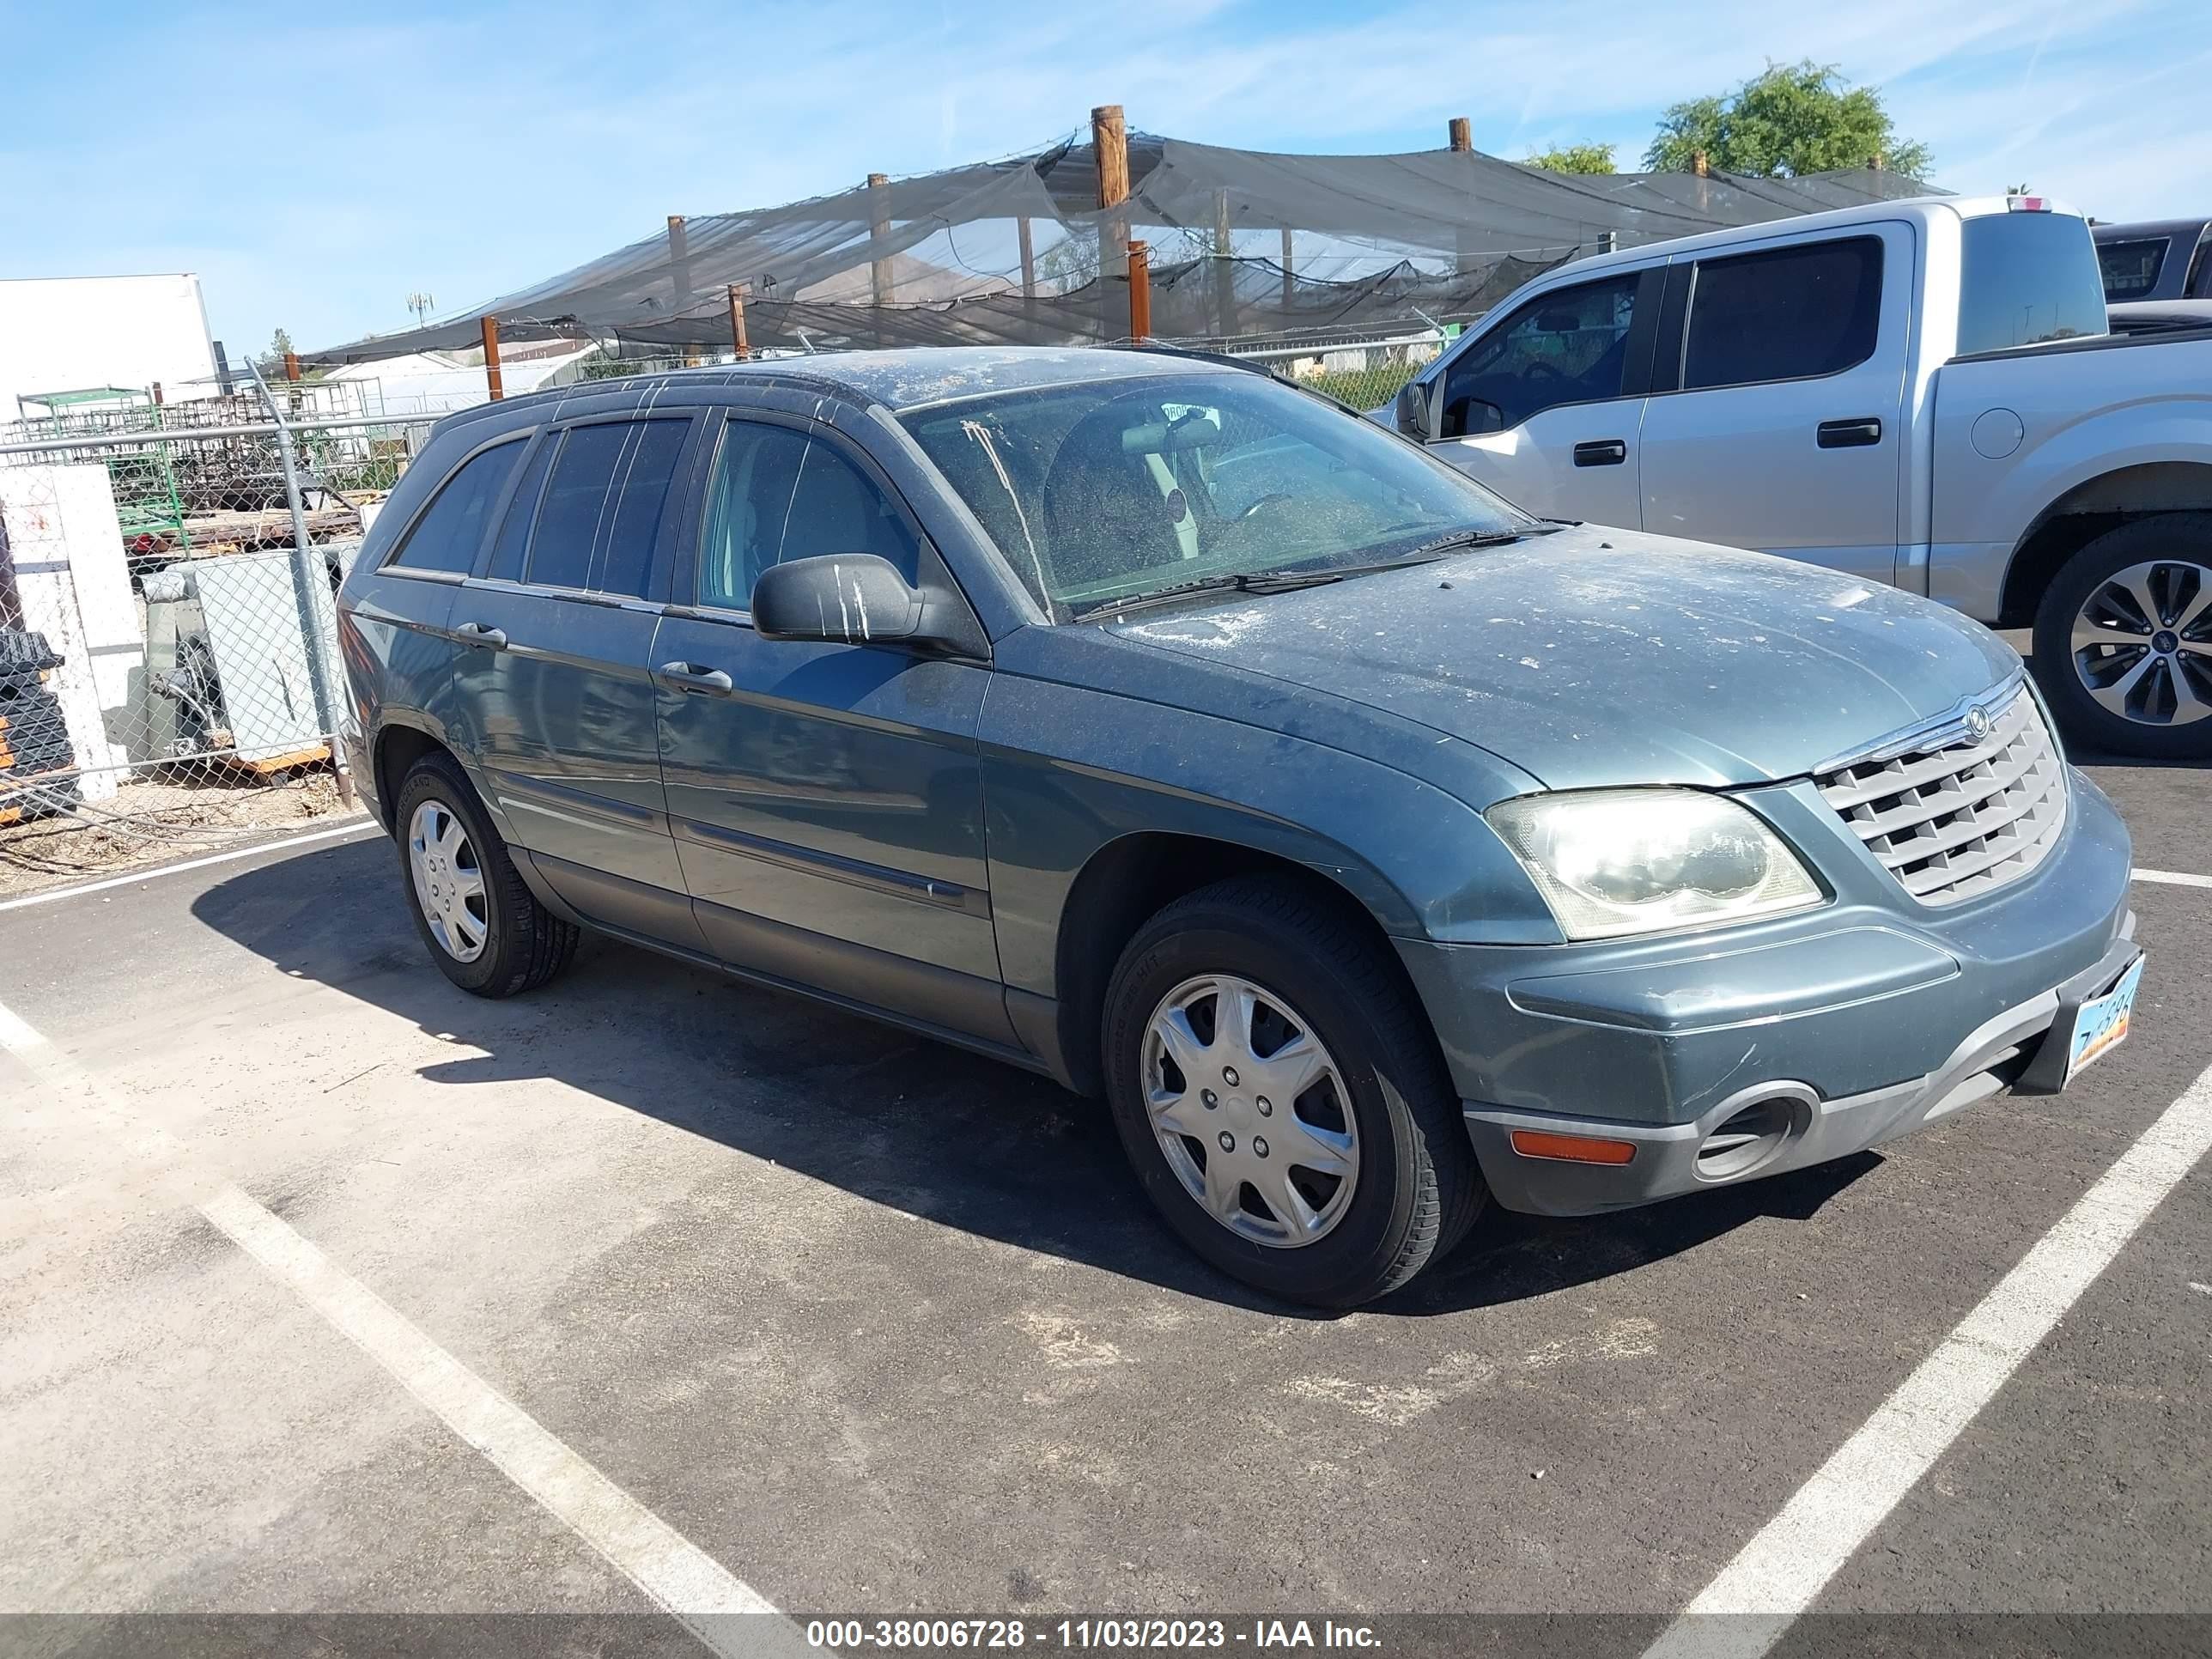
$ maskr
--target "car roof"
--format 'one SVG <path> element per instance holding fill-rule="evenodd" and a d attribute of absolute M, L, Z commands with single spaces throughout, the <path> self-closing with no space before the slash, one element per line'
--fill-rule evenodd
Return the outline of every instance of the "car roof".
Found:
<path fill-rule="evenodd" d="M 1793 236 L 1834 228 L 1906 219 L 1925 220 L 1946 213 L 1964 220 L 2008 212 L 2008 198 L 2002 196 L 1976 197 L 1928 196 L 1874 202 L 1814 214 L 1791 216 L 1670 240 L 1642 243 L 1613 252 L 1574 260 L 1544 273 L 1545 278 L 1571 271 L 1577 279 L 1613 269 L 1642 267 L 1670 256 L 1725 247 L 1785 234 Z M 2070 210 L 2054 208 L 2054 211 L 2070 214 Z"/>
<path fill-rule="evenodd" d="M 1020 347 L 926 347 L 821 353 L 694 369 L 659 370 L 543 390 L 456 412 L 440 425 L 444 428 L 498 416 L 514 417 L 558 404 L 621 393 L 652 404 L 713 388 L 777 387 L 805 391 L 865 405 L 879 404 L 896 411 L 951 402 L 985 393 L 1070 384 L 1125 382 L 1171 374 L 1244 372 L 1244 366 L 1201 354 L 1151 349 Z"/>
<path fill-rule="evenodd" d="M 2100 223 L 2092 226 L 2094 237 L 2100 241 L 2147 240 L 2157 238 L 2197 237 L 2208 227 L 2208 218 L 2201 216 L 2158 221 Z"/>

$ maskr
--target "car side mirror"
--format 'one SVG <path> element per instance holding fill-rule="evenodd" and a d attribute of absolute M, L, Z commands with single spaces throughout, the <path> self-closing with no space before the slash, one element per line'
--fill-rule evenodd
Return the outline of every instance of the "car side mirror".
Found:
<path fill-rule="evenodd" d="M 755 632 L 766 639 L 864 645 L 896 643 L 933 646 L 957 654 L 988 659 L 988 641 L 957 597 L 913 587 L 889 561 L 877 555 L 855 553 L 819 556 L 777 563 L 763 570 L 752 590 L 749 608 Z"/>
<path fill-rule="evenodd" d="M 1436 435 L 1428 388 L 1417 380 L 1408 382 L 1397 394 L 1395 416 L 1396 429 L 1402 434 L 1419 442 L 1432 441 Z"/>

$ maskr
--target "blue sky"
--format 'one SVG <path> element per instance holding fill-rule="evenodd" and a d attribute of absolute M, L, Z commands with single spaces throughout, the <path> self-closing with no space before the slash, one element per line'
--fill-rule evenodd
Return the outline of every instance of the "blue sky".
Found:
<path fill-rule="evenodd" d="M 217 337 L 257 349 L 281 324 L 302 347 L 406 326 L 411 290 L 457 312 L 657 230 L 665 216 L 763 204 L 1037 145 L 1077 128 L 1095 102 L 1124 103 L 1133 126 L 1214 143 L 1311 152 L 1438 148 L 1449 115 L 1470 114 L 1477 148 L 1516 159 L 1554 142 L 1613 142 L 1632 167 L 1666 104 L 1734 84 L 1769 61 L 1814 57 L 1883 89 L 1900 130 L 1932 145 L 1937 183 L 1972 192 L 2025 182 L 2106 219 L 2212 210 L 2212 6 L 2204 0 L 1870 0 L 1808 8 L 1747 0 L 1700 4 L 1395 3 L 1335 8 L 1290 0 L 1067 0 L 1058 5 L 810 4 L 380 3 L 375 8 L 0 0 L 8 117 L 0 141 L 0 277 L 187 270 L 200 273 Z"/>

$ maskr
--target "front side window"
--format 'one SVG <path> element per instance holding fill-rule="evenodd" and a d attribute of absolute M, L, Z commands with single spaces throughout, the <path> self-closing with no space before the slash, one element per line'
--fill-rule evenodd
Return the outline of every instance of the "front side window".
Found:
<path fill-rule="evenodd" d="M 690 424 L 683 418 L 592 422 L 566 432 L 544 491 L 530 539 L 527 580 L 532 584 L 631 597 L 645 596 L 662 515 Z"/>
<path fill-rule="evenodd" d="M 1466 477 L 1375 425 L 1263 374 L 1210 371 L 994 393 L 908 412 L 901 418 L 926 454 L 972 512 L 1015 575 L 1055 617 L 1207 579 L 1347 568 L 1412 555 L 1427 543 L 1462 534 L 1519 534 L 1532 523 Z"/>
<path fill-rule="evenodd" d="M 1969 217 L 1961 227 L 1961 295 L 1957 350 L 1963 355 L 2109 332 L 2104 288 L 2093 238 L 2085 221 L 2071 215 L 2017 210 Z"/>
<path fill-rule="evenodd" d="M 749 610 L 752 588 L 763 570 L 778 562 L 821 555 L 870 554 L 886 558 L 911 585 L 919 581 L 919 544 L 904 518 L 884 491 L 830 443 L 793 428 L 732 419 L 726 427 L 709 487 L 701 551 L 698 603 L 722 609 Z"/>
<path fill-rule="evenodd" d="M 475 454 L 457 471 L 408 532 L 389 563 L 400 568 L 466 574 L 472 568 L 489 519 L 525 446 L 520 441 L 502 443 Z"/>
<path fill-rule="evenodd" d="M 1440 435 L 1447 438 L 1511 428 L 1547 409 L 1565 404 L 1607 400 L 1621 395 L 1627 372 L 1627 346 L 1641 274 L 1556 290 L 1540 296 L 1462 355 L 1446 371 Z"/>
<path fill-rule="evenodd" d="M 2103 289 L 2108 302 L 2144 299 L 2155 289 L 2170 245 L 2169 239 L 2162 237 L 2100 242 L 2097 246 L 2097 256 Z"/>
<path fill-rule="evenodd" d="M 1876 237 L 1856 237 L 1699 262 L 1694 272 L 1680 385 L 1687 390 L 1811 378 L 1837 374 L 1866 361 L 1875 350 L 1882 282 L 1882 244 Z"/>

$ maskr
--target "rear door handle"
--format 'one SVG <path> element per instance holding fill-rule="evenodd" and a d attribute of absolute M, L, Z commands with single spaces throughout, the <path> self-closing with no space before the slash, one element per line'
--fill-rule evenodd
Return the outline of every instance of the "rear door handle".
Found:
<path fill-rule="evenodd" d="M 459 624 L 453 631 L 462 639 L 495 650 L 505 649 L 508 644 L 507 635 L 499 628 L 471 622 Z"/>
<path fill-rule="evenodd" d="M 1881 441 L 1882 424 L 1878 417 L 1825 421 L 1817 427 L 1816 440 L 1819 447 L 1826 448 L 1876 446 Z"/>
<path fill-rule="evenodd" d="M 1573 464 L 1577 466 L 1618 465 L 1625 463 L 1628 449 L 1625 441 L 1614 439 L 1579 442 L 1574 445 L 1572 452 Z"/>
<path fill-rule="evenodd" d="M 662 665 L 659 671 L 659 677 L 686 693 L 697 694 L 726 694 L 733 690 L 733 681 L 727 672 L 692 663 L 679 661 Z"/>

